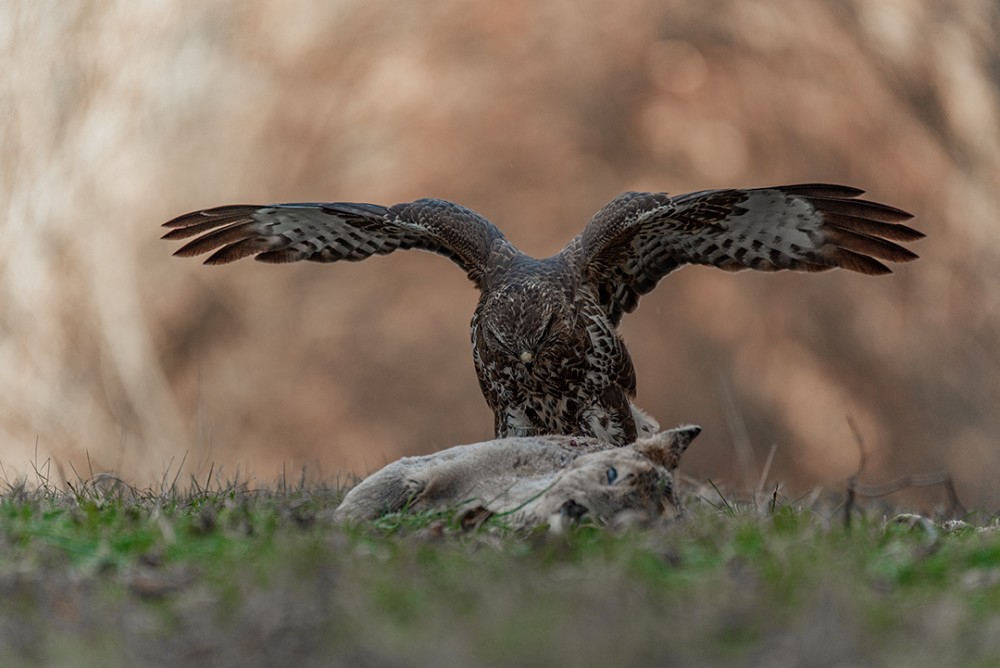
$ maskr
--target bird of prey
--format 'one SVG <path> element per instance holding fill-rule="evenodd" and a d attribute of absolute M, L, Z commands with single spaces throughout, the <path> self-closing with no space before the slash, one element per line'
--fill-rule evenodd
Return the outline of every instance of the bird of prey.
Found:
<path fill-rule="evenodd" d="M 174 254 L 189 257 L 212 251 L 205 264 L 223 264 L 249 256 L 267 263 L 356 261 L 402 249 L 419 249 L 443 255 L 458 265 L 482 293 L 470 323 L 473 357 L 481 390 L 495 417 L 496 437 L 555 434 L 588 436 L 622 446 L 659 427 L 633 404 L 637 380 L 632 361 L 617 328 L 620 322 L 665 275 L 685 264 L 709 265 L 724 269 L 823 271 L 838 267 L 866 274 L 891 273 L 883 261 L 906 262 L 918 256 L 897 243 L 917 240 L 925 235 L 901 223 L 913 216 L 899 209 L 860 198 L 861 189 L 830 184 L 801 184 L 765 188 L 709 190 L 673 196 L 664 193 L 630 192 L 619 195 L 594 215 L 583 231 L 553 257 L 533 259 L 513 246 L 496 227 L 477 213 L 447 200 L 425 199 L 388 206 L 347 202 L 223 206 L 185 214 L 165 223 L 167 240 L 195 237 Z"/>

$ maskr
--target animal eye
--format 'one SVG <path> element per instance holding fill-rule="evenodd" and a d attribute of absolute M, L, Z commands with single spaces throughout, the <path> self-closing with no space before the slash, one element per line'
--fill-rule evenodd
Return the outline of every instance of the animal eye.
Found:
<path fill-rule="evenodd" d="M 617 470 L 612 466 L 607 469 L 606 474 L 608 484 L 614 484 L 618 477 Z"/>

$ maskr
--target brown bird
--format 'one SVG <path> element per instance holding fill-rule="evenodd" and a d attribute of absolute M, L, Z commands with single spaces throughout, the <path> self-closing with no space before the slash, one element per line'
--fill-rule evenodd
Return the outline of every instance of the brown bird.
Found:
<path fill-rule="evenodd" d="M 623 315 L 636 309 L 640 296 L 651 291 L 664 276 L 684 264 L 712 265 L 731 272 L 743 269 L 821 271 L 839 267 L 866 274 L 891 273 L 880 260 L 903 263 L 918 256 L 894 242 L 910 242 L 925 235 L 901 223 L 913 216 L 899 209 L 858 198 L 864 191 L 841 185 L 807 184 L 755 189 L 710 190 L 671 197 L 665 193 L 623 193 L 592 217 L 585 230 L 551 258 L 535 259 L 515 248 L 493 224 L 469 209 L 445 200 L 423 199 L 388 207 L 359 203 L 308 203 L 222 206 L 183 215 L 163 224 L 170 229 L 163 239 L 194 238 L 174 254 L 192 256 L 212 251 L 205 264 L 223 264 L 248 256 L 268 263 L 355 261 L 401 249 L 420 249 L 446 256 L 463 269 L 482 294 L 470 323 L 474 362 L 483 395 L 494 413 L 497 437 L 552 434 L 592 436 L 622 446 L 659 426 L 632 403 L 637 388 L 633 363 L 617 328 Z"/>

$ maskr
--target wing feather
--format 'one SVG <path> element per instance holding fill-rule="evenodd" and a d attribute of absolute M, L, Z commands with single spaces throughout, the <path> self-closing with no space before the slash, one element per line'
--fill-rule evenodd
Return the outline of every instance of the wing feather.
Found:
<path fill-rule="evenodd" d="M 254 239 L 253 230 L 256 224 L 255 220 L 242 218 L 234 222 L 227 224 L 204 234 L 187 243 L 174 254 L 183 257 L 190 257 L 205 253 L 211 250 L 249 239 Z"/>
<path fill-rule="evenodd" d="M 180 256 L 195 256 L 213 251 L 205 264 L 226 264 L 249 256 L 266 263 L 359 261 L 374 255 L 384 255 L 400 249 L 420 249 L 444 255 L 463 268 L 480 288 L 492 262 L 513 255 L 516 251 L 497 228 L 473 211 L 444 200 L 423 199 L 390 207 L 364 203 L 301 203 L 268 205 L 232 205 L 197 211 L 180 216 L 164 224 L 169 230 L 162 238 L 172 240 L 193 238 L 174 253 Z"/>
<path fill-rule="evenodd" d="M 623 193 L 593 217 L 584 231 L 563 250 L 595 287 L 609 318 L 617 324 L 623 315 L 636 309 L 640 296 L 652 290 L 664 275 L 685 264 L 705 264 L 731 271 L 751 269 L 762 271 L 793 270 L 815 272 L 839 268 L 872 275 L 892 273 L 880 260 L 907 263 L 918 256 L 898 243 L 919 240 L 924 234 L 901 223 L 913 215 L 894 207 L 857 198 L 864 192 L 852 187 L 827 184 L 801 184 L 758 189 L 701 191 L 670 198 L 664 193 Z"/>

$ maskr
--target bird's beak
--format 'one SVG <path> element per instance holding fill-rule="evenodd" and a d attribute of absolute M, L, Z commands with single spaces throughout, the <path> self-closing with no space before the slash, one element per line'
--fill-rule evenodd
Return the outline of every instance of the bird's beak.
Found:
<path fill-rule="evenodd" d="M 534 358 L 534 354 L 528 351 L 523 351 L 520 355 L 520 361 L 526 364 L 528 364 L 532 362 Z"/>

